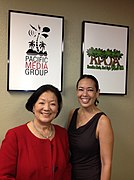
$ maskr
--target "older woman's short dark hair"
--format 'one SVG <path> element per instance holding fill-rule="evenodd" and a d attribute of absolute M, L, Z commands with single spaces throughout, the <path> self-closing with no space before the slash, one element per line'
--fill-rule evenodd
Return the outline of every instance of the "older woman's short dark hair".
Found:
<path fill-rule="evenodd" d="M 44 85 L 43 85 L 36 90 L 29 98 L 27 101 L 26 105 L 25 106 L 27 110 L 33 112 L 33 107 L 35 103 L 36 103 L 38 99 L 41 95 L 42 94 L 45 92 L 50 91 L 54 93 L 57 98 L 58 104 L 58 111 L 56 117 L 58 116 L 61 110 L 62 106 L 62 97 L 60 91 L 55 86 L 48 84 Z"/>

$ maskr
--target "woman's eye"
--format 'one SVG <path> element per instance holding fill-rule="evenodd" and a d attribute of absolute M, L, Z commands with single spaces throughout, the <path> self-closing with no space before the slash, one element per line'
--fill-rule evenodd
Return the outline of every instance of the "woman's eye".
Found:
<path fill-rule="evenodd" d="M 52 103 L 49 105 L 56 106 L 56 104 L 54 103 Z"/>
<path fill-rule="evenodd" d="M 87 89 L 86 91 L 90 92 L 95 90 L 91 89 Z M 84 89 L 78 89 L 78 91 L 84 91 Z"/>
<path fill-rule="evenodd" d="M 78 89 L 78 91 L 83 91 L 83 89 Z"/>
<path fill-rule="evenodd" d="M 39 102 L 39 104 L 44 104 L 44 102 Z"/>
<path fill-rule="evenodd" d="M 88 89 L 88 91 L 93 91 L 93 89 Z"/>

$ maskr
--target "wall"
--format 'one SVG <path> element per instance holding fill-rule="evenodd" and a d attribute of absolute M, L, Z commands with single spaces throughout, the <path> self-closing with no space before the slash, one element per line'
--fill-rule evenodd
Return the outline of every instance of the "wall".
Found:
<path fill-rule="evenodd" d="M 54 0 L 56 1 L 48 0 L 25 0 L 21 1 L 13 0 L 0 0 L 0 111 L 1 115 L 0 122 L 0 143 L 2 140 L 7 130 L 12 127 L 25 123 L 33 118 L 31 113 L 27 112 L 24 106 L 27 99 L 31 93 L 29 92 L 7 92 L 7 63 L 8 41 L 8 9 L 26 11 L 37 13 L 42 13 L 52 15 L 60 15 L 65 17 L 65 39 L 63 78 L 63 92 L 62 92 L 64 103 L 63 111 L 55 121 L 55 123 L 65 126 L 69 110 L 73 107 L 77 105 L 77 101 L 75 97 L 75 83 L 80 74 L 81 42 L 81 24 L 83 20 L 95 21 L 109 23 L 127 25 L 130 27 L 129 41 L 128 74 L 128 92 L 126 96 L 108 95 L 101 95 L 99 99 L 101 104 L 99 106 L 111 119 L 115 135 L 115 142 L 113 163 L 112 176 L 112 180 L 132 180 L 134 176 L 133 166 L 134 158 L 133 154 L 134 148 L 134 140 L 133 142 L 134 132 L 133 130 L 134 126 L 134 92 L 133 94 L 134 85 L 133 81 L 134 77 L 134 73 L 133 69 L 134 65 L 134 16 L 134 1 L 130 0 L 118 1 L 114 0 L 110 1 L 104 0 L 99 1 L 83 0 L 84 1 L 76 0 Z"/>

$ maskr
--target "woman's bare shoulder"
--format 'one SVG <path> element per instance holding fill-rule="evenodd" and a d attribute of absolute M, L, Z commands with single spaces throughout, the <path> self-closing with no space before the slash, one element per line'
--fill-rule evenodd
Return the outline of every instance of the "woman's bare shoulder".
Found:
<path fill-rule="evenodd" d="M 104 115 L 101 116 L 99 120 L 97 128 L 99 132 L 100 133 L 104 134 L 104 133 L 108 134 L 106 133 L 110 134 L 108 133 L 113 134 L 113 130 L 111 121 L 109 117 L 104 114 Z"/>

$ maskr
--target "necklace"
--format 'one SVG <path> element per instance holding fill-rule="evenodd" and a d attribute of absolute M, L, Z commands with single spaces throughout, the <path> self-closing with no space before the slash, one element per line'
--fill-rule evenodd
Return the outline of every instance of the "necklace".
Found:
<path fill-rule="evenodd" d="M 39 129 L 35 126 L 34 121 L 32 121 L 34 129 L 39 133 L 37 134 L 40 134 L 43 138 L 48 139 L 51 137 L 52 137 L 53 133 L 53 126 L 51 124 L 51 130 L 49 134 L 49 135 L 46 136 L 38 130 Z"/>

